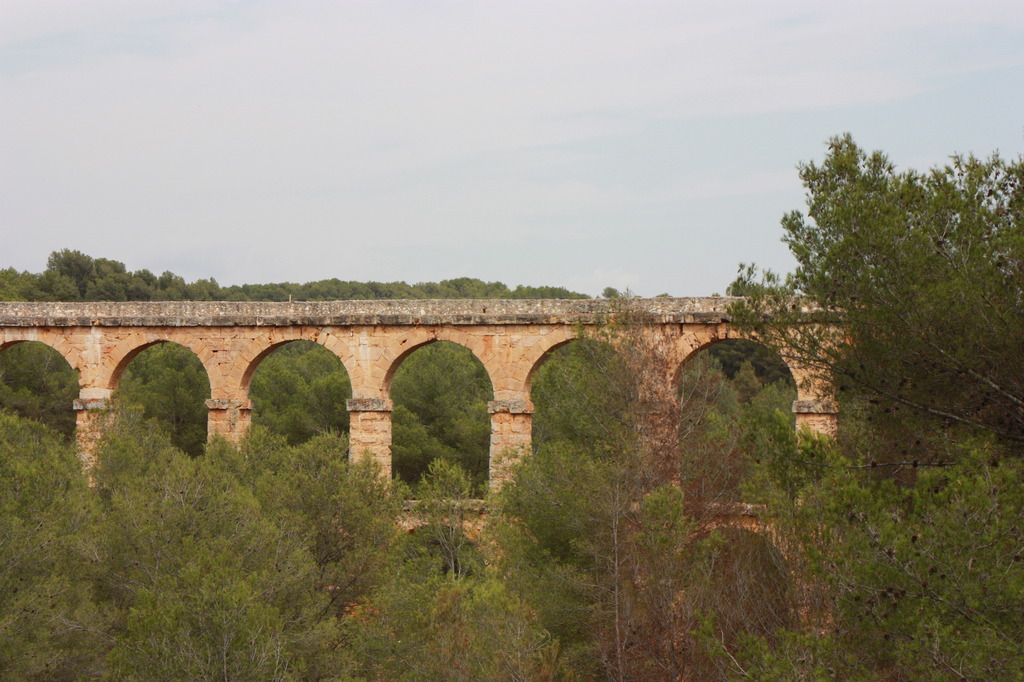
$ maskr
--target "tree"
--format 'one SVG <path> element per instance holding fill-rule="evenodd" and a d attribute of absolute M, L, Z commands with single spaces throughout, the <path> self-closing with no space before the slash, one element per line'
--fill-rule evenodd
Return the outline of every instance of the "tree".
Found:
<path fill-rule="evenodd" d="M 1024 449 L 1024 354 L 1024 159 L 1010 162 L 995 156 L 985 162 L 970 156 L 954 156 L 950 164 L 923 174 L 913 170 L 901 172 L 881 153 L 865 154 L 848 135 L 831 139 L 825 162 L 801 164 L 799 172 L 808 192 L 808 215 L 793 211 L 783 219 L 784 239 L 798 261 L 797 270 L 783 281 L 769 273 L 760 283 L 755 269 L 746 269 L 739 285 L 749 290 L 749 301 L 736 307 L 737 317 L 791 353 L 829 382 L 870 396 L 880 414 L 898 413 L 900 422 L 919 417 L 940 428 L 958 426 L 991 433 L 1019 453 Z M 815 325 L 793 310 L 792 297 L 798 296 L 817 310 Z"/>
<path fill-rule="evenodd" d="M 746 466 L 745 420 L 771 413 L 783 392 L 771 389 L 771 404 L 757 397 L 741 405 L 729 380 L 706 352 L 686 364 L 678 385 L 672 384 L 676 360 L 670 342 L 625 305 L 609 327 L 556 351 L 538 371 L 534 384 L 538 441 L 536 452 L 516 469 L 513 481 L 502 490 L 499 532 L 503 575 L 538 613 L 541 623 L 559 641 L 561 666 L 582 676 L 615 679 L 716 679 L 724 676 L 723 667 L 693 635 L 707 619 L 715 621 L 718 640 L 731 649 L 743 635 L 770 635 L 788 620 L 786 580 L 774 566 L 779 555 L 766 543 L 752 543 L 744 536 L 716 527 L 723 510 L 741 499 L 739 484 Z"/>
<path fill-rule="evenodd" d="M 175 446 L 194 456 L 198 456 L 203 450 L 207 437 L 207 413 L 204 402 L 210 395 L 209 379 L 202 364 L 192 351 L 175 343 L 161 343 L 146 349 L 132 360 L 121 379 L 116 397 L 120 402 L 143 406 L 146 417 L 154 420 L 170 437 Z"/>
<path fill-rule="evenodd" d="M 317 567 L 304 546 L 307 535 L 271 512 L 240 478 L 241 456 L 234 448 L 222 447 L 195 459 L 173 448 L 162 433 L 152 431 L 133 411 L 121 411 L 100 444 L 97 484 L 105 501 L 100 531 L 98 594 L 116 610 L 115 638 L 109 659 L 114 677 L 134 679 L 289 679 L 315 666 L 336 647 L 332 621 L 323 619 L 327 598 L 325 591 L 315 588 Z"/>
<path fill-rule="evenodd" d="M 416 483 L 427 470 L 432 460 L 440 458 L 459 463 L 470 475 L 476 487 L 482 489 L 487 478 L 490 435 L 490 421 L 487 411 L 487 402 L 494 394 L 487 371 L 469 349 L 450 342 L 437 342 L 417 350 L 404 360 L 396 372 L 390 393 L 395 404 L 393 449 L 395 470 L 398 477 L 409 483 Z"/>
<path fill-rule="evenodd" d="M 95 275 L 95 266 L 93 258 L 76 250 L 64 249 L 57 252 L 52 252 L 48 258 L 47 265 L 47 270 L 52 272 L 59 276 L 67 278 L 74 285 L 77 290 L 78 297 L 85 297 L 89 282 Z"/>
<path fill-rule="evenodd" d="M 456 463 L 441 459 L 433 461 L 419 488 L 421 498 L 411 512 L 418 525 L 404 538 L 405 559 L 377 589 L 371 601 L 356 608 L 347 625 L 359 669 L 370 679 L 421 680 L 425 679 L 470 680 L 510 679 L 515 680 L 553 679 L 553 670 L 544 657 L 549 652 L 550 636 L 538 625 L 535 612 L 506 586 L 495 570 L 484 562 L 484 554 L 469 537 L 473 513 L 466 508 L 473 488 L 469 476 Z"/>
<path fill-rule="evenodd" d="M 91 545 L 96 511 L 78 460 L 67 443 L 43 425 L 0 412 L 0 512 L 0 642 L 0 677 L 7 679 L 78 679 L 96 674 L 106 646 L 104 618 L 90 598 L 90 567 L 84 550 Z"/>
<path fill-rule="evenodd" d="M 21 342 L 0 352 L 0 405 L 18 415 L 39 421 L 62 434 L 69 439 L 73 436 L 75 428 L 75 416 L 71 406 L 79 391 L 77 375 L 58 351 L 39 342 Z"/>
<path fill-rule="evenodd" d="M 109 628 L 111 677 L 135 679 L 333 679 L 343 674 L 348 659 L 339 624 L 392 572 L 402 499 L 369 463 L 349 467 L 345 438 L 323 435 L 297 447 L 288 446 L 284 438 L 257 427 L 239 449 L 217 438 L 200 457 L 189 457 L 172 446 L 166 435 L 147 426 L 138 408 L 120 409 L 101 442 L 94 486 L 104 507 L 98 530 L 96 596 L 114 615 Z"/>
<path fill-rule="evenodd" d="M 231 448 L 225 441 L 217 441 L 210 448 L 218 455 L 239 465 L 237 474 L 244 485 L 253 489 L 263 508 L 303 538 L 317 568 L 315 585 L 327 598 L 325 612 L 339 619 L 383 581 L 386 572 L 394 566 L 398 534 L 396 530 L 406 488 L 385 481 L 372 463 L 348 464 L 348 438 L 338 434 L 321 434 L 297 446 L 287 446 L 281 436 L 256 426 L 242 443 L 241 458 L 232 457 Z"/>
<path fill-rule="evenodd" d="M 1024 162 L 954 156 L 950 165 L 926 173 L 898 172 L 882 153 L 866 154 L 847 136 L 832 139 L 824 164 L 802 164 L 800 173 L 808 191 L 808 216 L 794 212 L 783 218 L 786 240 L 800 265 L 786 280 L 748 268 L 740 279 L 750 299 L 734 308 L 736 319 L 838 387 L 843 413 L 838 441 L 796 435 L 782 424 L 763 420 L 752 436 L 758 459 L 747 489 L 751 500 L 761 502 L 777 536 L 784 539 L 798 592 L 795 624 L 772 641 L 755 638 L 729 656 L 732 673 L 754 678 L 1013 679 L 1024 675 L 1024 628 L 1018 614 L 1024 591 L 1021 475 L 1024 465 Z"/>
<path fill-rule="evenodd" d="M 253 424 L 265 426 L 276 432 L 286 436 L 290 444 L 299 444 L 319 434 L 347 432 L 350 423 L 345 401 L 351 397 L 351 388 L 347 373 L 338 358 L 328 349 L 308 341 L 296 341 L 279 348 L 263 360 L 253 376 L 249 395 L 254 403 Z"/>

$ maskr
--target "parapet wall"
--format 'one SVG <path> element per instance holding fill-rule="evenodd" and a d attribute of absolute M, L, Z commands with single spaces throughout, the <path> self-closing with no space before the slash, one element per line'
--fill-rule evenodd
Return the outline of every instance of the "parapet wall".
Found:
<path fill-rule="evenodd" d="M 692 323 L 713 324 L 729 321 L 728 306 L 739 299 L 735 297 L 699 297 L 677 298 L 661 297 L 646 299 L 613 300 L 603 299 L 506 299 L 356 300 L 309 302 L 218 302 L 182 301 L 160 302 L 0 302 L 0 327 L 158 326 L 163 327 L 218 326 L 259 326 L 448 325 L 577 324 L 593 324 L 625 311 L 641 314 L 658 323 Z"/>

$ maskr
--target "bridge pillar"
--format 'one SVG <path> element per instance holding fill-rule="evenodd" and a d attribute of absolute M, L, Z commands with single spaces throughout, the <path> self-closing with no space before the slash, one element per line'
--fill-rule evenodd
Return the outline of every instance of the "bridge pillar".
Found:
<path fill-rule="evenodd" d="M 72 405 L 76 413 L 76 441 L 77 451 L 84 470 L 88 471 L 94 466 L 98 444 L 103 432 L 104 419 L 112 393 L 112 389 L 100 388 L 82 388 L 78 399 L 74 400 Z"/>
<path fill-rule="evenodd" d="M 491 434 L 489 454 L 489 482 L 491 490 L 497 490 L 511 478 L 513 469 L 523 456 L 530 452 L 532 439 L 532 415 L 535 406 L 527 399 L 507 399 L 488 402 L 488 409 L 491 415 Z"/>
<path fill-rule="evenodd" d="M 834 437 L 837 433 L 838 423 L 838 407 L 834 400 L 827 398 L 797 399 L 791 406 L 796 418 L 796 426 L 798 430 L 805 427 L 813 432 Z"/>
<path fill-rule="evenodd" d="M 392 473 L 392 457 L 391 453 L 392 433 L 392 416 L 393 404 L 390 400 L 379 398 L 354 398 L 347 401 L 347 408 L 350 414 L 350 438 L 349 461 L 353 463 L 363 458 L 368 457 L 380 466 L 382 475 L 390 480 Z"/>
<path fill-rule="evenodd" d="M 237 445 L 248 433 L 250 428 L 252 404 L 248 399 L 213 398 L 206 400 L 205 404 L 208 410 L 208 439 L 216 435 L 222 435 L 230 442 Z"/>

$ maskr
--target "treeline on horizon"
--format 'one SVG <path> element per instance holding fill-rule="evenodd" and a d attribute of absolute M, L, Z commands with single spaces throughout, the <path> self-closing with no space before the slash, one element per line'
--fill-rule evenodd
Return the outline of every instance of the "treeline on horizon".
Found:
<path fill-rule="evenodd" d="M 404 282 L 367 282 L 345 281 L 335 278 L 298 284 L 292 282 L 220 286 L 213 277 L 186 282 L 184 278 L 169 271 L 157 276 L 146 268 L 130 272 L 122 262 L 105 258 L 95 258 L 76 250 L 64 249 L 50 253 L 45 270 L 39 273 L 20 272 L 10 267 L 0 271 L 0 301 L 205 301 L 212 300 L 235 301 L 297 301 L 464 298 L 469 299 L 537 299 L 546 298 L 577 299 L 590 297 L 562 287 L 517 285 L 513 290 L 501 282 L 489 282 L 467 277 L 411 285 Z"/>

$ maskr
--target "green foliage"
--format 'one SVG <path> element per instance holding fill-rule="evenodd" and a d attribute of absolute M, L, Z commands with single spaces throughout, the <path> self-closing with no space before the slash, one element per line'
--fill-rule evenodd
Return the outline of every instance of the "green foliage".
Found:
<path fill-rule="evenodd" d="M 615 288 L 611 287 L 607 287 L 602 291 L 601 298 L 614 299 L 622 297 L 623 294 Z"/>
<path fill-rule="evenodd" d="M 347 373 L 339 360 L 328 349 L 308 341 L 296 341 L 282 346 L 265 358 L 254 373 L 249 395 L 254 404 L 252 424 L 265 426 L 275 432 L 285 436 L 290 444 L 299 444 L 319 434 L 347 432 L 350 423 L 345 401 L 351 397 L 351 388 Z"/>
<path fill-rule="evenodd" d="M 78 396 L 78 382 L 76 373 L 58 351 L 38 342 L 24 342 L 16 344 L 0 353 L 0 406 L 14 413 L 40 422 L 59 432 L 69 439 L 73 436 L 75 427 L 75 415 L 71 408 L 73 402 Z"/>
<path fill-rule="evenodd" d="M 0 643 L 0 676 L 4 679 L 75 679 L 96 673 L 97 652 L 102 650 L 103 615 L 90 598 L 86 555 L 96 511 L 81 474 L 80 462 L 58 435 L 39 424 L 0 412 L 0 546 Z"/>
<path fill-rule="evenodd" d="M 508 591 L 502 582 L 494 577 L 463 579 L 425 571 L 414 562 L 375 594 L 372 605 L 355 613 L 348 624 L 354 654 L 359 663 L 357 670 L 368 679 L 404 680 L 507 680 L 554 679 L 547 654 L 550 650 L 549 638 L 537 625 L 528 607 Z"/>
<path fill-rule="evenodd" d="M 381 573 L 393 563 L 396 540 L 396 522 L 400 513 L 405 490 L 382 479 L 378 470 L 368 463 L 348 465 L 348 438 L 334 434 L 319 435 L 298 446 L 285 448 L 277 436 L 257 427 L 243 443 L 243 482 L 253 487 L 265 507 L 288 524 L 305 530 L 307 546 L 317 567 L 316 584 L 327 587 L 328 609 L 339 619 L 381 579 Z M 230 454 L 230 448 L 222 441 L 218 447 Z"/>
<path fill-rule="evenodd" d="M 600 335 L 616 346 L 592 338 L 573 342 L 552 353 L 533 379 L 535 454 L 517 468 L 514 482 L 502 491 L 497 541 L 502 548 L 500 565 L 506 580 L 538 614 L 539 621 L 559 644 L 558 664 L 564 673 L 615 679 L 716 679 L 726 675 L 726 667 L 708 651 L 718 646 L 733 648 L 743 636 L 769 635 L 788 622 L 788 581 L 778 550 L 754 535 L 727 529 L 711 532 L 725 507 L 741 500 L 741 482 L 746 472 L 750 429 L 793 401 L 792 387 L 781 382 L 763 390 L 755 376 L 751 385 L 728 379 L 712 355 L 703 352 L 684 366 L 676 390 L 657 388 L 672 373 L 659 370 L 664 357 L 643 333 L 642 320 L 624 326 L 612 325 Z M 670 468 L 660 463 L 659 433 L 677 434 Z M 716 622 L 714 647 L 693 635 L 702 620 Z M 779 415 L 791 432 L 791 417 Z M 744 402 L 736 394 L 747 390 Z"/>
<path fill-rule="evenodd" d="M 827 441 L 786 439 L 776 439 L 772 456 L 762 461 L 750 483 L 751 495 L 757 494 L 770 507 L 777 534 L 790 539 L 790 556 L 798 573 L 804 622 L 775 649 L 756 643 L 738 655 L 746 668 L 772 671 L 800 669 L 805 676 L 825 659 L 833 677 L 860 676 L 866 671 L 887 670 L 916 679 L 1014 679 L 1024 674 L 1024 627 L 1019 620 L 1019 605 L 1024 597 L 1024 568 L 1021 564 L 1023 497 L 1018 483 L 1023 469 L 1020 460 L 999 458 L 996 446 L 982 442 L 964 444 L 951 466 L 897 468 L 848 459 Z M 829 635 L 812 643 L 800 636 L 821 627 L 827 622 Z M 815 656 L 806 656 L 792 645 L 814 646 Z M 798 658 L 809 665 L 794 667 Z"/>
<path fill-rule="evenodd" d="M 210 300 L 245 301 L 295 301 L 457 298 L 502 299 L 545 298 L 580 299 L 588 296 L 561 287 L 520 285 L 512 289 L 500 282 L 489 282 L 467 277 L 418 284 L 344 281 L 335 278 L 299 284 L 294 283 L 247 284 L 222 287 L 212 277 L 188 283 L 179 275 L 166 271 L 157 277 L 147 269 L 129 272 L 122 262 L 103 258 L 94 258 L 76 250 L 64 249 L 50 253 L 45 271 L 38 274 L 17 272 L 10 268 L 0 271 L 0 301 L 138 301 Z"/>
<path fill-rule="evenodd" d="M 430 463 L 427 473 L 417 488 L 419 500 L 413 510 L 415 517 L 424 524 L 416 530 L 414 547 L 418 554 L 437 557 L 441 566 L 441 572 L 460 578 L 470 575 L 482 568 L 483 558 L 467 535 L 467 527 L 472 521 L 468 505 L 473 499 L 474 487 L 468 474 L 455 462 L 438 459 Z"/>
<path fill-rule="evenodd" d="M 143 408 L 145 416 L 168 434 L 174 446 L 196 457 L 204 450 L 207 433 L 207 410 L 204 401 L 211 396 L 209 379 L 201 362 L 189 349 L 174 343 L 161 343 L 149 347 L 137 355 L 128 366 L 120 380 L 115 400 L 126 405 L 138 405 Z"/>
<path fill-rule="evenodd" d="M 803 164 L 799 171 L 809 194 L 807 217 L 795 211 L 783 218 L 784 237 L 800 266 L 784 283 L 769 274 L 758 284 L 753 268 L 742 273 L 743 284 L 751 294 L 751 301 L 735 310 L 737 317 L 843 388 L 872 398 L 880 415 L 900 409 L 899 421 L 908 428 L 912 419 L 924 420 L 917 428 L 944 429 L 954 425 L 992 433 L 1019 450 L 1024 442 L 1024 365 L 1016 360 L 1024 356 L 1024 159 L 954 157 L 949 165 L 926 172 L 898 171 L 882 153 L 865 154 L 848 135 L 831 140 L 825 162 Z M 799 295 L 819 307 L 820 326 L 794 314 L 791 296 Z"/>
<path fill-rule="evenodd" d="M 137 448 L 121 448 L 115 453 L 102 449 L 99 458 L 104 467 L 109 460 L 122 473 L 113 480 L 103 521 L 103 565 L 101 583 L 104 596 L 119 609 L 122 629 L 109 658 L 115 676 L 150 679 L 204 679 L 220 675 L 232 679 L 280 679 L 305 669 L 318 650 L 332 641 L 331 624 L 320 618 L 327 596 L 314 588 L 316 568 L 299 529 L 281 522 L 262 508 L 259 499 L 234 475 L 232 457 L 220 458 L 224 448 L 197 459 L 164 448 L 165 459 L 154 466 L 138 461 L 151 455 Z M 122 423 L 117 428 L 136 431 L 146 426 Z"/>
<path fill-rule="evenodd" d="M 838 441 L 794 435 L 780 419 L 761 419 L 747 437 L 758 459 L 747 484 L 748 500 L 762 502 L 777 537 L 784 539 L 794 581 L 799 621 L 773 639 L 753 638 L 727 656 L 732 673 L 761 679 L 1016 679 L 1024 675 L 1024 629 L 1019 618 L 1024 588 L 1021 475 L 1024 434 L 1023 354 L 1024 162 L 954 157 L 950 165 L 930 172 L 898 172 L 882 153 L 866 154 L 847 136 L 831 140 L 825 163 L 803 165 L 800 172 L 808 191 L 808 216 L 791 213 L 782 222 L 800 267 L 784 282 L 768 273 L 757 283 L 752 267 L 740 278 L 749 302 L 736 308 L 736 317 L 839 387 L 843 416 Z M 794 317 L 793 295 L 801 295 L 813 316 Z"/>
<path fill-rule="evenodd" d="M 608 455 L 622 447 L 630 439 L 629 405 L 628 394 L 623 391 L 622 381 L 626 368 L 623 360 L 607 342 L 586 338 L 571 342 L 552 351 L 537 370 L 532 380 L 531 396 L 535 406 L 533 425 L 533 442 L 536 450 L 549 444 L 574 443 L 585 447 L 597 455 L 606 447 Z"/>
<path fill-rule="evenodd" d="M 734 379 L 741 370 L 745 363 L 749 363 L 758 382 L 765 385 L 781 381 L 792 381 L 791 371 L 776 351 L 762 344 L 744 339 L 730 339 L 712 345 L 707 351 L 717 361 L 728 378 Z"/>
<path fill-rule="evenodd" d="M 353 607 L 380 583 L 393 563 L 401 496 L 369 466 L 348 466 L 346 439 L 324 435 L 292 448 L 282 438 L 257 427 L 239 450 L 218 439 L 200 457 L 192 458 L 175 449 L 161 432 L 150 429 L 137 410 L 116 412 L 101 445 L 96 481 L 105 509 L 100 528 L 98 597 L 114 608 L 113 643 L 108 657 L 112 676 L 139 679 L 320 679 L 337 676 L 349 664 L 340 626 Z"/>
<path fill-rule="evenodd" d="M 549 636 L 538 626 L 534 613 L 485 565 L 482 553 L 468 535 L 478 513 L 467 506 L 473 489 L 467 473 L 456 463 L 435 459 L 419 488 L 420 499 L 410 512 L 419 524 L 406 541 L 406 559 L 390 580 L 381 585 L 368 604 L 356 610 L 346 626 L 360 671 L 372 679 L 417 680 L 451 679 L 458 680 L 551 679 L 552 665 L 545 657 L 549 652 Z"/>
<path fill-rule="evenodd" d="M 393 379 L 390 392 L 395 405 L 393 416 L 393 464 L 397 477 L 409 483 L 416 483 L 426 471 L 433 460 L 440 459 L 458 463 L 467 471 L 478 490 L 483 490 L 488 473 L 490 434 L 490 420 L 486 403 L 494 397 L 487 371 L 468 349 L 450 342 L 438 342 L 418 349 L 403 360 Z"/>
<path fill-rule="evenodd" d="M 19 272 L 12 268 L 0 269 L 0 301 L 21 301 L 44 300 L 36 285 L 35 276 L 27 272 Z"/>

